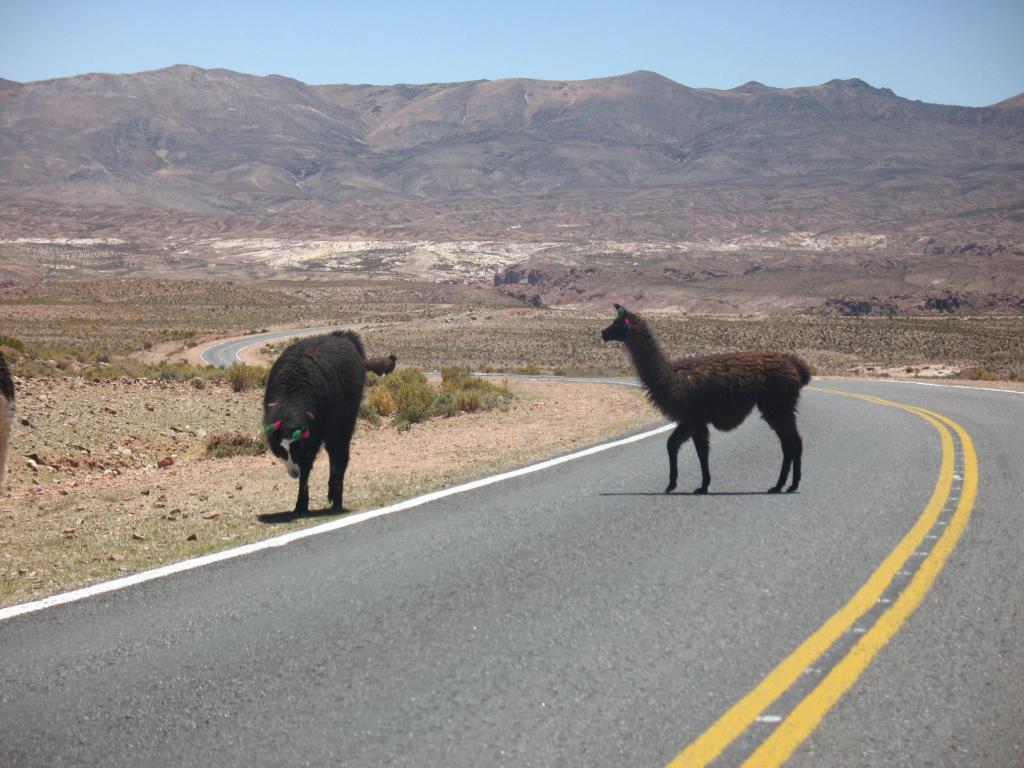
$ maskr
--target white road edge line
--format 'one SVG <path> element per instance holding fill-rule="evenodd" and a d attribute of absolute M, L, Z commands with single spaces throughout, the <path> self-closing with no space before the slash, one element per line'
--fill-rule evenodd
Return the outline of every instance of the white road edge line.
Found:
<path fill-rule="evenodd" d="M 176 563 L 31 602 L 0 609 L 0 622 L 21 615 L 111 592 L 178 573 L 200 568 L 210 564 L 285 545 L 295 541 L 330 532 L 438 500 L 539 471 L 615 448 L 637 442 L 670 430 L 676 425 L 671 422 L 655 429 L 518 469 L 484 478 L 403 501 L 389 506 L 350 515 L 319 525 L 264 540 Z"/>
<path fill-rule="evenodd" d="M 917 381 L 901 379 L 886 379 L 877 378 L 873 379 L 835 379 L 835 381 L 843 382 L 848 381 L 854 382 L 861 381 L 876 383 L 903 384 L 909 384 L 923 386 L 945 388 L 954 388 L 967 390 L 995 392 L 1007 394 L 1020 395 L 1024 395 L 1024 390 L 1015 390 L 990 387 L 963 385 L 945 383 Z M 829 381 L 833 379 L 823 379 L 820 381 Z"/>

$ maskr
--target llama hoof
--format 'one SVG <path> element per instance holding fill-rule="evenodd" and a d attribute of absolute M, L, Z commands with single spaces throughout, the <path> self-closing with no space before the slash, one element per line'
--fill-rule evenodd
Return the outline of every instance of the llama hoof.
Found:
<path fill-rule="evenodd" d="M 798 486 L 793 485 L 786 489 L 786 493 L 793 493 L 797 491 L 798 490 Z"/>
<path fill-rule="evenodd" d="M 676 486 L 676 483 L 670 483 L 666 488 L 664 492 L 666 494 L 668 494 L 675 490 Z"/>
<path fill-rule="evenodd" d="M 767 493 L 772 494 L 777 494 L 781 492 L 781 487 L 777 486 L 771 487 L 773 488 L 768 489 Z"/>
<path fill-rule="evenodd" d="M 707 495 L 708 491 L 707 487 L 701 487 L 694 489 L 692 493 L 695 495 Z"/>
<path fill-rule="evenodd" d="M 302 516 L 308 514 L 309 510 L 308 505 L 297 505 L 293 510 L 292 514 L 296 516 Z"/>

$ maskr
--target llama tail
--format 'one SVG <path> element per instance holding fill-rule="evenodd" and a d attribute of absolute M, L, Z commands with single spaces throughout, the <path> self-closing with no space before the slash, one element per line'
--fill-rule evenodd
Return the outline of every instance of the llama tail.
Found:
<path fill-rule="evenodd" d="M 812 376 L 810 368 L 804 360 L 792 354 L 790 357 L 798 372 L 801 387 L 806 386 L 811 380 Z"/>

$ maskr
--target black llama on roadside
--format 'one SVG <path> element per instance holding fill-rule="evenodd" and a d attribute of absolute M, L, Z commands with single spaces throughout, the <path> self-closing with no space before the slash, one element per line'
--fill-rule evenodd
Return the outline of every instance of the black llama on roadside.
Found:
<path fill-rule="evenodd" d="M 367 371 L 374 373 L 381 377 L 394 371 L 398 357 L 394 354 L 391 354 L 386 357 L 376 357 L 367 359 L 366 364 Z"/>
<path fill-rule="evenodd" d="M 701 467 L 702 483 L 693 493 L 706 494 L 710 483 L 708 463 L 709 445 L 709 424 L 723 431 L 734 429 L 743 422 L 755 406 L 780 439 L 784 460 L 778 480 L 768 493 L 781 492 L 792 466 L 792 481 L 786 492 L 797 491 L 801 477 L 802 439 L 797 429 L 795 412 L 800 391 L 812 378 L 807 364 L 795 355 L 755 351 L 692 357 L 669 361 L 662 353 L 645 321 L 639 316 L 616 304 L 617 316 L 613 323 L 602 331 L 603 341 L 624 341 L 650 400 L 669 418 L 677 423 L 667 442 L 670 473 L 666 494 L 675 489 L 678 475 L 677 458 L 679 447 L 692 436 Z"/>
<path fill-rule="evenodd" d="M 330 462 L 328 497 L 333 511 L 342 511 L 344 475 L 349 461 L 349 448 L 362 397 L 366 374 L 365 352 L 360 337 L 352 331 L 336 331 L 330 334 L 299 340 L 286 348 L 272 366 L 265 391 L 263 424 L 270 450 L 284 462 L 290 476 L 299 480 L 299 489 L 294 514 L 299 515 L 309 512 L 308 478 L 321 445 L 325 446 Z"/>
<path fill-rule="evenodd" d="M 15 418 L 15 390 L 12 376 L 4 355 L 0 351 L 0 491 L 2 491 L 6 478 L 9 450 L 9 442 Z"/>

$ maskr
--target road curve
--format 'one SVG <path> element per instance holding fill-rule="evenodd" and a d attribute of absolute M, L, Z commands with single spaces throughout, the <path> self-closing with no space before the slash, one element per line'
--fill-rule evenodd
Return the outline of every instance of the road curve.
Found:
<path fill-rule="evenodd" d="M 731 434 L 712 434 L 711 495 L 661 494 L 667 471 L 662 434 L 289 544 L 0 622 L 0 765 L 284 765 L 600 765 L 867 765 L 1024 765 L 1024 539 L 1019 535 L 1024 395 L 882 382 L 827 382 L 805 391 L 799 417 L 805 443 L 804 481 L 795 495 L 765 495 L 780 461 L 776 439 L 764 424 L 753 418 Z M 699 473 L 691 447 L 683 446 L 681 479 L 696 486 Z"/>
<path fill-rule="evenodd" d="M 336 330 L 358 329 L 364 327 L 364 324 L 342 324 L 336 325 L 288 330 L 255 334 L 233 339 L 224 340 L 210 345 L 202 350 L 201 357 L 204 363 L 211 366 L 224 368 L 242 362 L 241 355 L 242 351 L 253 346 L 260 346 L 277 340 L 326 333 Z"/>

